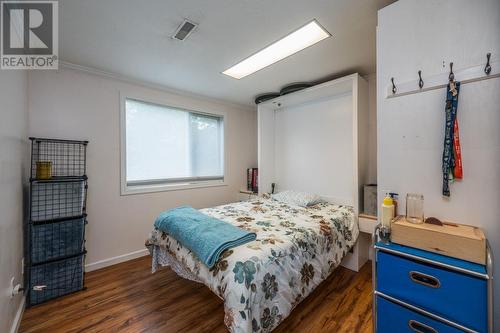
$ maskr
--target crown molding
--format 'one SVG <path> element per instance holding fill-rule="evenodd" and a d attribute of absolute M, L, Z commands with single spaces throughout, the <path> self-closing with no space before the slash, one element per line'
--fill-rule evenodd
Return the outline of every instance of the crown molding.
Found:
<path fill-rule="evenodd" d="M 87 66 L 80 65 L 60 60 L 59 63 L 59 68 L 74 70 L 106 78 L 140 86 L 165 92 L 185 97 L 192 98 L 208 102 L 232 107 L 244 111 L 251 111 L 255 112 L 258 108 L 247 105 L 236 103 L 216 98 L 198 94 L 176 89 L 167 86 L 133 78 L 132 77 L 116 73 L 102 70 Z"/>

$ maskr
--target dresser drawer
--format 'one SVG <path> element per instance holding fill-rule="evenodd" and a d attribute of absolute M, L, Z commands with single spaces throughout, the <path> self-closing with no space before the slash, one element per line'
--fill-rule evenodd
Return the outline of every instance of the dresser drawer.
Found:
<path fill-rule="evenodd" d="M 481 332 L 487 332 L 487 284 L 486 280 L 402 257 L 378 250 L 377 255 L 377 291 L 423 309 L 471 329 Z"/>
<path fill-rule="evenodd" d="M 402 333 L 406 332 L 417 333 L 458 333 L 462 331 L 446 324 L 428 317 L 415 312 L 404 307 L 396 304 L 377 295 L 377 328 L 376 333 Z"/>

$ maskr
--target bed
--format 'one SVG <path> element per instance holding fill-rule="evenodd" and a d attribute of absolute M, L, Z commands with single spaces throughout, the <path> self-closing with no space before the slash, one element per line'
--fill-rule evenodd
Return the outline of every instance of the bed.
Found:
<path fill-rule="evenodd" d="M 153 230 L 146 244 L 152 256 L 152 269 L 154 273 L 160 266 L 169 266 L 181 277 L 205 284 L 224 301 L 225 316 L 224 321 L 229 331 L 235 333 L 270 332 L 291 313 L 294 307 L 315 289 L 338 265 L 356 241 L 359 232 L 353 208 L 324 202 L 306 208 L 280 202 L 270 198 L 260 197 L 249 201 L 233 203 L 201 210 L 201 212 L 257 234 L 257 240 L 223 252 L 218 262 L 210 269 L 185 247 L 167 234 L 157 229 Z"/>

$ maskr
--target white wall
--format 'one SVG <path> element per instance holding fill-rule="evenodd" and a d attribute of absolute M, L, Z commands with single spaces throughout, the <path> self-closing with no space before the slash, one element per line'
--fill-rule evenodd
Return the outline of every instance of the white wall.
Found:
<path fill-rule="evenodd" d="M 443 89 L 386 100 L 386 91 L 392 76 L 397 83 L 417 80 L 417 70 L 423 70 L 423 76 L 448 72 L 448 62 L 454 61 L 454 71 L 486 63 L 486 52 L 491 52 L 494 62 L 500 58 L 500 0 L 471 1 L 467 0 L 445 0 L 433 1 L 401 0 L 379 11 L 377 40 L 378 134 L 378 168 L 379 200 L 381 196 L 381 189 L 390 189 L 400 193 L 403 199 L 407 192 L 423 193 L 425 197 L 425 215 L 483 227 L 496 255 L 495 290 L 496 332 L 500 332 L 500 157 L 500 79 L 493 79 L 462 86 L 458 106 L 464 171 L 464 180 L 451 185 L 451 199 L 441 197 L 442 180 L 441 171 L 441 158 L 443 149 L 445 93 Z M 404 200 L 401 200 L 401 213 L 405 210 Z"/>
<path fill-rule="evenodd" d="M 23 255 L 23 186 L 26 182 L 28 169 L 28 142 L 27 138 L 28 132 L 28 105 L 27 101 L 28 85 L 28 74 L 24 71 L 0 71 L 0 78 L 0 212 L 1 216 L 0 221 L 0 332 L 9 332 L 14 323 L 14 319 L 21 305 L 22 295 L 15 296 L 12 300 L 8 296 L 11 277 L 15 277 L 15 282 L 23 284 L 21 262 Z"/>
<path fill-rule="evenodd" d="M 89 224 L 87 230 L 87 262 L 93 269 L 101 265 L 91 265 L 107 259 L 144 249 L 144 242 L 152 228 L 155 218 L 161 211 L 180 205 L 189 204 L 197 208 L 212 206 L 238 200 L 239 190 L 246 187 L 246 168 L 257 166 L 257 114 L 254 108 L 245 108 L 201 98 L 171 93 L 71 69 L 64 69 L 57 71 L 35 71 L 30 74 L 30 93 L 29 98 L 30 116 L 29 135 L 36 136 L 75 139 L 88 139 L 88 168 L 89 186 L 87 208 Z M 227 186 L 132 195 L 120 196 L 120 173 L 119 94 L 121 90 L 137 94 L 146 94 L 156 99 L 169 99 L 173 105 L 190 109 L 226 112 L 226 150 L 228 159 L 226 172 Z"/>

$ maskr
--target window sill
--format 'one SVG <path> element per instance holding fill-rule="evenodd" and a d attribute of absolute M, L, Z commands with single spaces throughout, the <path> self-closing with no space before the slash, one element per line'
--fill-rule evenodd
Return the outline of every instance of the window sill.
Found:
<path fill-rule="evenodd" d="M 216 187 L 227 186 L 226 181 L 204 181 L 206 182 L 186 183 L 166 184 L 148 185 L 126 186 L 122 186 L 121 193 L 122 196 L 138 194 L 142 194 L 160 192 L 195 189 L 199 188 Z"/>

